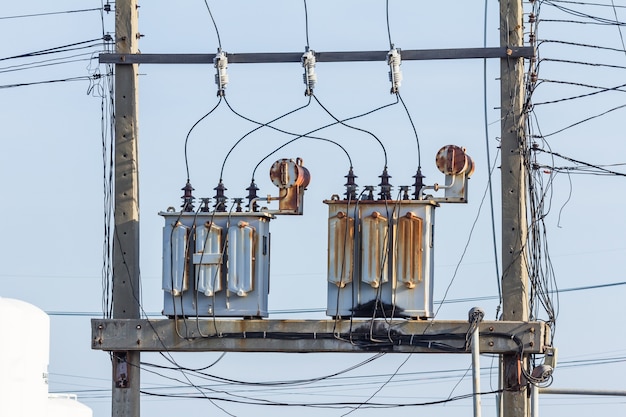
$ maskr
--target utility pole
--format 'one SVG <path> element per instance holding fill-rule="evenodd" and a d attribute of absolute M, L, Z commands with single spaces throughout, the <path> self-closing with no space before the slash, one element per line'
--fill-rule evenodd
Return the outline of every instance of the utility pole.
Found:
<path fill-rule="evenodd" d="M 137 65 L 115 65 L 115 196 L 113 270 L 113 319 L 136 319 L 140 317 L 139 254 L 139 208 L 138 185 L 138 142 L 137 109 L 138 105 L 137 88 Z M 111 355 L 113 376 L 112 397 L 112 417 L 140 417 L 140 400 L 139 396 L 140 380 L 140 351 L 113 351 Z M 139 34 L 137 27 L 137 0 L 117 0 L 115 7 L 115 37 L 117 53 L 137 53 Z"/>
<path fill-rule="evenodd" d="M 211 351 L 256 352 L 356 352 L 372 351 L 357 344 L 345 343 L 336 334 L 349 334 L 367 341 L 372 337 L 371 321 L 301 320 L 220 319 L 219 338 L 202 336 L 217 330 L 213 321 L 199 321 L 182 336 L 178 333 L 176 319 L 149 320 L 140 320 L 139 253 L 138 140 L 137 64 L 213 64 L 214 55 L 207 54 L 138 54 L 137 0 L 116 0 L 116 54 L 101 54 L 99 62 L 115 64 L 115 194 L 113 273 L 113 319 L 92 319 L 92 348 L 111 352 L 113 376 L 112 413 L 113 417 L 140 417 L 140 351 L 201 352 Z M 500 0 L 500 21 L 501 39 L 499 48 L 473 48 L 438 50 L 402 50 L 402 60 L 499 58 L 501 62 L 501 88 L 502 216 L 503 312 L 502 321 L 480 322 L 480 352 L 501 354 L 501 373 L 505 390 L 503 394 L 504 417 L 527 417 L 529 410 L 525 381 L 520 369 L 527 366 L 527 358 L 518 356 L 519 346 L 513 336 L 524 345 L 526 354 L 542 353 L 547 339 L 547 326 L 541 322 L 529 323 L 527 260 L 525 250 L 527 231 L 525 193 L 525 148 L 523 108 L 523 59 L 534 56 L 534 49 L 523 47 L 522 0 Z M 441 353 L 429 343 L 412 345 L 415 335 L 424 335 L 427 330 L 444 338 L 454 335 L 464 336 L 467 332 L 467 321 L 433 321 L 396 320 L 393 325 L 400 343 L 379 349 L 388 352 Z M 278 53 L 229 54 L 229 63 L 256 63 L 301 62 L 302 52 Z M 318 62 L 386 61 L 387 51 L 357 51 L 353 52 L 317 52 Z M 380 337 L 385 338 L 388 330 L 380 327 Z M 466 353 L 461 345 L 456 352 Z"/>
<path fill-rule="evenodd" d="M 502 209 L 502 258 L 503 272 L 502 277 L 503 309 L 502 320 L 526 322 L 529 320 L 528 304 L 528 276 L 526 250 L 527 231 L 526 210 L 526 180 L 525 159 L 526 141 L 524 134 L 523 100 L 524 92 L 524 59 L 509 57 L 501 58 L 501 187 Z M 527 366 L 527 358 L 521 357 L 516 353 L 501 355 L 501 375 L 504 391 L 502 395 L 503 417 L 528 417 L 529 408 L 524 376 L 520 373 L 521 368 Z M 500 0 L 500 46 L 510 50 L 523 45 L 523 13 L 522 0 Z"/>

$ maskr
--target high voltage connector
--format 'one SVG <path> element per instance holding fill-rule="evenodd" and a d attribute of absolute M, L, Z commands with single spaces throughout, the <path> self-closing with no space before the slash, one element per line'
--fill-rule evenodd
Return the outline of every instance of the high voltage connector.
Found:
<path fill-rule="evenodd" d="M 315 51 L 311 50 L 307 50 L 302 57 L 302 65 L 305 70 L 303 76 L 303 81 L 306 86 L 305 95 L 310 97 L 313 93 L 313 90 L 317 81 L 317 77 L 315 73 L 316 58 L 315 57 Z"/>
<path fill-rule="evenodd" d="M 392 85 L 390 93 L 397 94 L 401 85 L 402 79 L 402 74 L 400 68 L 401 63 L 401 59 L 400 50 L 393 47 L 387 54 L 387 61 L 390 67 L 389 78 Z"/>
<path fill-rule="evenodd" d="M 217 70 L 217 74 L 215 76 L 215 82 L 218 87 L 217 96 L 225 96 L 225 88 L 229 81 L 229 78 L 227 72 L 228 60 L 225 52 L 220 50 L 214 59 L 214 66 Z"/>

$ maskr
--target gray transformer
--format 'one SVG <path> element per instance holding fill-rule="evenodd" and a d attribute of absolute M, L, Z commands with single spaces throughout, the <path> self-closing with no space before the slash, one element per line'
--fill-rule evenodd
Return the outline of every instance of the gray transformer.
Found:
<path fill-rule="evenodd" d="M 166 219 L 163 231 L 163 265 L 164 315 L 174 317 L 268 317 L 270 249 L 269 221 L 275 216 L 265 212 L 214 212 L 180 212 L 169 211 L 158 213 Z"/>
<path fill-rule="evenodd" d="M 329 207 L 328 232 L 328 290 L 327 315 L 334 317 L 418 318 L 423 319 L 433 317 L 433 250 L 434 210 L 439 204 L 432 200 L 366 200 L 352 201 L 333 199 L 324 201 Z"/>

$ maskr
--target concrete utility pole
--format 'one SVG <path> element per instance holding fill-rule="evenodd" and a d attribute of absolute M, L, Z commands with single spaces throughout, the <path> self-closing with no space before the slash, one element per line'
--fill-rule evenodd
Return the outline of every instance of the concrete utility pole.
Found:
<path fill-rule="evenodd" d="M 115 65 L 115 197 L 113 271 L 113 319 L 136 319 L 140 317 L 139 254 L 139 223 L 137 117 L 137 65 Z M 113 379 L 112 396 L 112 416 L 117 417 L 138 417 L 140 413 L 139 389 L 140 385 L 140 351 L 113 351 L 112 356 Z M 116 16 L 116 53 L 137 53 L 139 34 L 137 27 L 137 0 L 117 0 L 115 10 Z"/>
<path fill-rule="evenodd" d="M 527 230 L 526 207 L 526 172 L 524 163 L 526 144 L 523 112 L 524 88 L 523 82 L 524 70 L 523 59 L 509 57 L 501 58 L 501 161 L 502 235 L 502 257 L 503 273 L 502 277 L 503 307 L 502 321 L 529 321 L 528 304 L 528 276 L 526 250 Z M 502 396 L 503 417 L 527 417 L 529 410 L 525 382 L 519 370 L 527 365 L 528 359 L 515 354 L 503 354 L 501 362 L 501 375 L 505 391 Z M 522 0 L 500 0 L 500 46 L 510 49 L 523 45 L 523 13 Z"/>

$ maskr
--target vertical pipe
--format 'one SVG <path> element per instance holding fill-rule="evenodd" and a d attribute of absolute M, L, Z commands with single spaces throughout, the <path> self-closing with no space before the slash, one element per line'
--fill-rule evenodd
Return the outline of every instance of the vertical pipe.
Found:
<path fill-rule="evenodd" d="M 479 336 L 479 326 L 476 324 L 471 336 L 472 368 L 473 390 L 473 397 L 474 417 L 481 417 L 481 398 L 480 394 L 481 390 L 480 385 L 480 359 Z"/>
<path fill-rule="evenodd" d="M 481 417 L 480 374 L 480 349 L 479 340 L 480 323 L 483 319 L 485 314 L 483 309 L 475 307 L 468 312 L 468 319 L 470 326 L 468 333 L 471 333 L 470 338 L 470 344 L 472 359 L 473 398 L 474 417 Z"/>
<path fill-rule="evenodd" d="M 532 383 L 531 388 L 531 417 L 539 417 L 539 387 Z"/>

